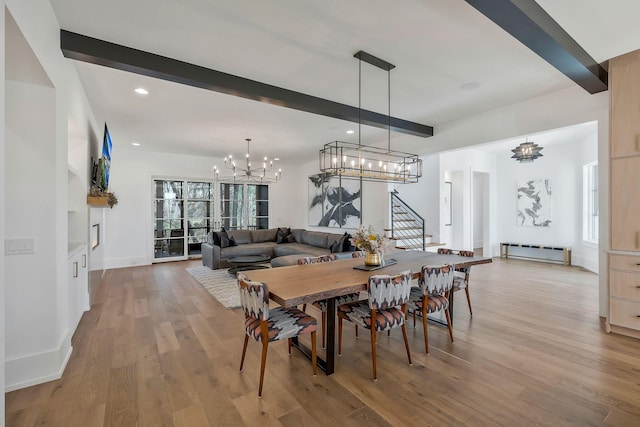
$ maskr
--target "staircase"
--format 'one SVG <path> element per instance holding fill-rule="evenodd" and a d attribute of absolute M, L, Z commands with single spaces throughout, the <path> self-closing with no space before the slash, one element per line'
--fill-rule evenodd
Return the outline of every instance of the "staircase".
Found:
<path fill-rule="evenodd" d="M 431 242 L 432 236 L 425 234 L 425 220 L 405 202 L 399 198 L 397 191 L 391 193 L 391 228 L 385 230 L 392 240 L 396 241 L 396 247 L 400 249 L 422 250 L 423 251 L 429 246 L 439 246 L 440 244 Z"/>

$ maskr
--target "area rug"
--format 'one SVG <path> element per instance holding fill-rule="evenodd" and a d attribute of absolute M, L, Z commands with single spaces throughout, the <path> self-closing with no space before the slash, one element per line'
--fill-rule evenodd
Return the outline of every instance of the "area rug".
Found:
<path fill-rule="evenodd" d="M 237 285 L 237 281 L 235 277 L 229 274 L 227 269 L 222 269 L 212 270 L 205 266 L 193 267 L 184 269 L 227 309 L 231 309 L 240 307 L 240 299 Z"/>

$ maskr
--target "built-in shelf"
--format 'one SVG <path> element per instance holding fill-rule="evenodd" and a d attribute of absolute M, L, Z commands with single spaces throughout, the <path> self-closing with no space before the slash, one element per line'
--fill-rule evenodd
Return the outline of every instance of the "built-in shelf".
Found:
<path fill-rule="evenodd" d="M 108 201 L 108 197 L 106 196 L 87 196 L 87 204 L 93 207 L 109 207 Z"/>

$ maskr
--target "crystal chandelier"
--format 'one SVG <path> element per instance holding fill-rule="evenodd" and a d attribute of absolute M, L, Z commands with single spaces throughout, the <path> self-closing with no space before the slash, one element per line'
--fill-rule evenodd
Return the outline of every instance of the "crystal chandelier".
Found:
<path fill-rule="evenodd" d="M 252 167 L 252 163 L 250 157 L 250 143 L 251 139 L 247 138 L 247 148 L 244 165 L 237 164 L 231 155 L 224 158 L 224 164 L 225 168 L 231 171 L 231 175 L 223 176 L 220 175 L 220 171 L 214 164 L 214 178 L 217 180 L 239 182 L 252 182 L 260 184 L 267 183 L 274 183 L 281 179 L 281 168 L 271 175 L 266 174 L 273 170 L 273 161 L 265 157 L 259 167 Z"/>
<path fill-rule="evenodd" d="M 525 143 L 522 143 L 517 147 L 511 150 L 514 154 L 511 158 L 515 159 L 522 163 L 534 162 L 532 161 L 536 159 L 543 156 L 540 152 L 543 148 L 539 146 L 533 142 L 528 142 L 528 138 Z"/>
<path fill-rule="evenodd" d="M 354 55 L 359 61 L 358 143 L 336 141 L 325 144 L 324 148 L 320 150 L 319 163 L 320 171 L 348 179 L 360 179 L 370 181 L 377 181 L 401 183 L 416 183 L 422 175 L 422 161 L 418 155 L 391 150 L 390 144 L 391 124 L 390 99 L 390 70 L 396 66 L 363 51 L 359 51 Z M 362 60 L 376 67 L 387 71 L 388 89 L 388 121 L 387 125 L 388 133 L 387 148 L 361 145 L 361 130 L 362 122 L 361 117 L 362 109 L 361 104 Z"/>

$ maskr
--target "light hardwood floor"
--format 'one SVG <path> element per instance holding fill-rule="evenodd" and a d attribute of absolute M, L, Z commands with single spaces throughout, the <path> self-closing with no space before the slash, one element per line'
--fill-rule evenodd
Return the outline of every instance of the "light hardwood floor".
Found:
<path fill-rule="evenodd" d="M 378 343 L 378 382 L 372 382 L 369 336 L 363 334 L 356 340 L 351 328 L 345 328 L 344 348 L 333 376 L 312 376 L 310 362 L 296 352 L 289 358 L 285 342 L 271 343 L 269 350 L 263 400 L 257 398 L 260 344 L 250 341 L 243 374 L 238 371 L 243 339 L 243 316 L 240 310 L 226 310 L 183 269 L 200 261 L 179 262 L 107 271 L 95 295 L 91 311 L 84 314 L 73 340 L 74 351 L 62 379 L 6 394 L 6 426 L 260 426 L 325 426 L 478 425 L 482 426 L 573 425 L 640 426 L 640 340 L 605 334 L 597 310 L 597 276 L 579 268 L 515 260 L 494 259 L 493 264 L 472 267 L 471 296 L 475 315 L 469 316 L 463 291 L 455 294 L 454 343 L 450 343 L 446 329 L 435 324 L 429 327 L 430 355 L 425 355 L 421 326 L 408 328 L 414 366 L 407 365 L 401 331 L 393 331 L 390 338 L 381 333 Z"/>

